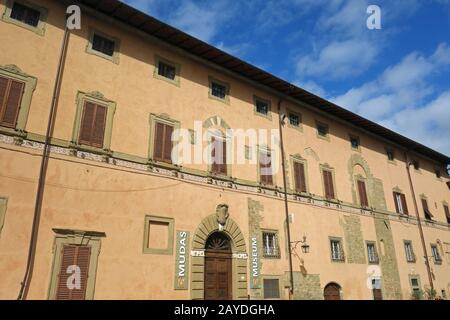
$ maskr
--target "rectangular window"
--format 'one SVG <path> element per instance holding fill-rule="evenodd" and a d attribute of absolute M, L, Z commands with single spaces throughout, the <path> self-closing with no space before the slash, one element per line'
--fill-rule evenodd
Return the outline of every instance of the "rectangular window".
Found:
<path fill-rule="evenodd" d="M 337 239 L 332 239 L 330 240 L 331 252 L 331 257 L 332 261 L 344 261 L 344 254 L 341 240 Z"/>
<path fill-rule="evenodd" d="M 91 247 L 71 244 L 67 244 L 62 246 L 61 257 L 61 264 L 58 277 L 58 281 L 56 293 L 56 300 L 84 300 L 86 297 L 86 291 L 88 279 L 90 259 L 91 257 Z M 79 278 L 80 280 L 78 284 L 72 288 L 68 287 L 69 279 L 75 271 L 79 271 Z"/>
<path fill-rule="evenodd" d="M 41 15 L 40 11 L 34 9 L 17 2 L 14 2 L 13 6 L 11 10 L 11 14 L 10 17 L 15 20 L 19 21 L 33 27 L 37 27 L 39 23 L 40 15 Z"/>
<path fill-rule="evenodd" d="M 377 253 L 376 246 L 374 242 L 368 242 L 367 244 L 368 262 L 371 264 L 377 264 L 379 261 L 378 255 Z"/>
<path fill-rule="evenodd" d="M 354 149 L 358 150 L 360 145 L 360 139 L 358 137 L 354 136 L 350 136 L 350 138 L 351 148 Z"/>
<path fill-rule="evenodd" d="M 421 299 L 422 299 L 422 295 L 419 278 L 417 277 L 412 277 L 411 275 L 410 281 L 413 298 L 418 300 Z"/>
<path fill-rule="evenodd" d="M 260 181 L 262 184 L 267 185 L 273 185 L 272 165 L 270 152 L 266 151 L 260 151 L 259 156 Z"/>
<path fill-rule="evenodd" d="M 269 106 L 267 102 L 262 101 L 258 99 L 255 100 L 256 108 L 256 112 L 264 115 L 268 115 L 269 110 Z"/>
<path fill-rule="evenodd" d="M 449 206 L 445 204 L 443 206 L 445 215 L 446 217 L 447 223 L 450 224 L 450 213 Z"/>
<path fill-rule="evenodd" d="M 327 137 L 329 129 L 328 130 L 328 125 L 320 123 L 317 123 L 317 131 L 319 136 L 323 137 Z"/>
<path fill-rule="evenodd" d="M 445 242 L 444 245 L 445 255 L 447 259 L 447 261 L 450 265 L 450 243 Z"/>
<path fill-rule="evenodd" d="M 87 101 L 86 100 L 83 107 L 82 116 L 79 137 L 79 143 L 99 148 L 103 148 L 105 130 L 107 111 L 107 107 Z"/>
<path fill-rule="evenodd" d="M 392 149 L 388 149 L 386 150 L 387 156 L 389 161 L 394 161 L 395 159 L 395 154 L 393 150 Z"/>
<path fill-rule="evenodd" d="M 401 193 L 397 192 L 393 192 L 394 202 L 396 210 L 397 213 L 405 215 L 408 215 L 408 209 L 407 207 L 405 195 Z"/>
<path fill-rule="evenodd" d="M 360 205 L 363 207 L 369 207 L 368 199 L 367 195 L 365 182 L 361 180 L 358 180 L 357 182 L 358 188 L 358 192 L 360 201 Z"/>
<path fill-rule="evenodd" d="M 305 168 L 304 164 L 296 161 L 293 162 L 294 169 L 295 185 L 296 191 L 301 193 L 305 193 L 307 192 L 305 174 Z"/>
<path fill-rule="evenodd" d="M 280 297 L 279 279 L 265 279 L 263 280 L 264 294 L 264 299 L 279 299 Z"/>
<path fill-rule="evenodd" d="M 432 254 L 434 263 L 437 264 L 442 264 L 442 257 L 440 255 L 437 245 L 433 244 L 432 243 L 431 248 Z"/>
<path fill-rule="evenodd" d="M 226 144 L 226 140 L 222 138 L 212 137 L 211 140 L 211 148 L 212 146 L 211 155 L 212 162 L 211 166 L 211 170 L 213 173 L 227 175 L 227 163 L 226 159 L 227 155 L 226 156 L 227 151 Z"/>
<path fill-rule="evenodd" d="M 155 160 L 164 162 L 168 163 L 172 163 L 172 147 L 173 149 L 172 135 L 174 130 L 173 126 L 159 122 L 155 122 L 155 127 L 154 142 L 153 159 Z"/>
<path fill-rule="evenodd" d="M 428 204 L 426 199 L 421 199 L 422 205 L 424 211 L 424 215 L 426 219 L 431 221 L 433 217 L 433 216 L 430 211 L 428 207 Z"/>
<path fill-rule="evenodd" d="M 95 33 L 94 33 L 92 41 L 92 49 L 106 55 L 111 57 L 114 55 L 115 49 L 115 42 L 112 40 L 106 38 Z"/>
<path fill-rule="evenodd" d="M 263 232 L 262 237 L 263 235 L 263 249 L 264 257 L 269 258 L 279 258 L 280 254 L 278 244 L 277 233 L 275 232 Z"/>
<path fill-rule="evenodd" d="M 25 83 L 2 77 L 0 77 L 0 125 L 6 127 L 15 128 L 17 121 L 20 107 L 25 87 Z"/>
<path fill-rule="evenodd" d="M 216 97 L 221 99 L 225 99 L 227 94 L 227 90 L 226 86 L 213 81 L 212 80 L 211 87 L 211 94 Z"/>
<path fill-rule="evenodd" d="M 160 61 L 159 60 L 158 67 L 158 75 L 162 76 L 171 80 L 175 80 L 176 74 L 176 67 L 172 65 L 170 65 L 164 62 Z"/>
<path fill-rule="evenodd" d="M 406 258 L 407 262 L 414 263 L 416 260 L 411 241 L 404 241 L 404 245 Z"/>
<path fill-rule="evenodd" d="M 331 171 L 327 170 L 323 170 L 323 176 L 325 193 L 325 197 L 330 200 L 335 199 L 334 185 L 333 180 L 333 175 Z"/>
<path fill-rule="evenodd" d="M 289 113 L 289 123 L 290 125 L 295 127 L 299 127 L 300 123 L 300 119 L 299 115 L 293 113 Z"/>

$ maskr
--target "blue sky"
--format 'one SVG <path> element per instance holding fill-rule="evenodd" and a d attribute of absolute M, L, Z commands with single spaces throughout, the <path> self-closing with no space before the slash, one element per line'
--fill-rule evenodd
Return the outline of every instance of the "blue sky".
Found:
<path fill-rule="evenodd" d="M 450 156 L 450 0 L 400 0 L 378 1 L 354 0 L 219 0 L 211 1 L 189 0 L 122 0 L 127 3 L 155 17 L 223 50 L 352 111 Z M 366 27 L 367 7 L 373 3 L 381 8 L 381 30 L 370 30 Z"/>

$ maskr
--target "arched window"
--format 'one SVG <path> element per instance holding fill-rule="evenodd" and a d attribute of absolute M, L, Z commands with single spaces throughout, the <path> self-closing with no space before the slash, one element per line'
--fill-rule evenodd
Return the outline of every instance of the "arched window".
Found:
<path fill-rule="evenodd" d="M 341 288 L 339 284 L 333 282 L 328 284 L 327 284 L 324 289 L 324 299 L 327 300 L 341 300 Z"/>

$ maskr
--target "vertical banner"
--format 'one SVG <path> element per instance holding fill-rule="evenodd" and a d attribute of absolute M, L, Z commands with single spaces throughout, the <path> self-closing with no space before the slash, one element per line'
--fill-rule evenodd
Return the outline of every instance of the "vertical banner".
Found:
<path fill-rule="evenodd" d="M 175 271 L 175 275 L 174 286 L 175 290 L 188 290 L 188 285 L 189 263 L 189 231 L 181 231 L 177 230 L 176 235 L 176 252 Z"/>
<path fill-rule="evenodd" d="M 250 239 L 251 249 L 250 258 L 251 256 L 250 263 L 250 288 L 254 289 L 258 289 L 261 288 L 260 277 L 260 253 L 258 239 L 259 241 L 259 235 L 255 234 L 252 234 Z"/>

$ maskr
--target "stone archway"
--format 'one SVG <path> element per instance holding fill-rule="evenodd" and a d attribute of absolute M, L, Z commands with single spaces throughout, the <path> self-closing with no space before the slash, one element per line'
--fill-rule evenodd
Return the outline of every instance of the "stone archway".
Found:
<path fill-rule="evenodd" d="M 227 218 L 224 225 L 219 225 L 217 214 L 211 214 L 203 220 L 198 226 L 193 236 L 192 243 L 191 276 L 191 299 L 198 300 L 204 299 L 204 291 L 205 285 L 204 281 L 205 275 L 204 271 L 205 265 L 205 252 L 206 242 L 210 235 L 216 232 L 222 232 L 226 234 L 230 240 L 232 252 L 232 299 L 247 299 L 247 255 L 244 237 L 238 225 L 231 218 Z"/>

